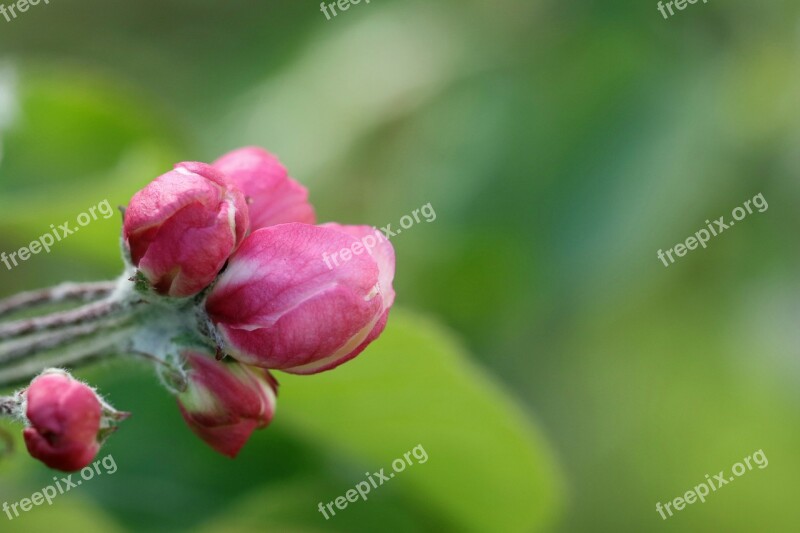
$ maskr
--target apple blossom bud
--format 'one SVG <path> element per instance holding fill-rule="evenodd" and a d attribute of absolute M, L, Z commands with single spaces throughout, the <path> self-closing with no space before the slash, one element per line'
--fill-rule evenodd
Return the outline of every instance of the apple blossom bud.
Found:
<path fill-rule="evenodd" d="M 219 171 L 204 163 L 187 162 L 176 165 L 175 169 L 157 178 L 143 189 L 134 195 L 125 213 L 124 238 L 130 252 L 131 260 L 158 293 L 172 297 L 187 297 L 198 293 L 212 283 L 230 255 L 237 247 L 247 233 L 249 222 L 244 195 Z"/>
<path fill-rule="evenodd" d="M 101 423 L 103 415 L 102 403 L 92 388 L 65 373 L 56 371 L 44 373 L 33 380 L 25 393 L 27 405 L 26 416 L 31 425 L 23 430 L 25 443 L 30 455 L 52 468 L 68 472 L 75 471 L 89 465 L 96 455 L 100 447 Z"/>
<path fill-rule="evenodd" d="M 206 306 L 209 319 L 216 328 L 222 349 L 240 362 L 297 374 L 312 374 L 333 368 L 355 357 L 383 331 L 394 296 L 391 283 L 394 271 L 394 254 L 389 243 L 376 254 L 351 252 L 359 242 L 353 231 L 302 224 L 284 224 L 258 230 L 248 237 L 234 256 L 209 295 Z M 350 249 L 349 260 L 339 261 L 337 268 L 329 268 L 322 257 Z"/>
<path fill-rule="evenodd" d="M 357 238 L 362 248 L 374 258 L 379 268 L 379 281 L 384 302 L 384 307 L 387 311 L 394 304 L 395 292 L 392 285 L 395 273 L 395 252 L 389 241 L 380 230 L 369 226 L 342 225 L 335 223 L 327 223 L 320 226 L 334 229 L 347 233 Z M 359 248 L 351 249 L 352 254 L 356 254 Z"/>
<path fill-rule="evenodd" d="M 198 353 L 187 353 L 186 357 L 190 367 L 187 390 L 178 396 L 178 404 L 185 421 L 193 432 L 218 452 L 232 458 L 236 456 L 256 429 L 265 428 L 271 421 L 275 413 L 278 383 L 266 370 L 235 363 L 224 363 Z"/>
<path fill-rule="evenodd" d="M 308 201 L 308 193 L 307 189 L 289 177 L 286 169 L 274 155 L 258 147 L 246 147 L 225 154 L 213 163 L 214 167 L 223 172 L 248 198 L 251 231 L 277 224 L 295 222 L 315 224 L 315 211 Z"/>

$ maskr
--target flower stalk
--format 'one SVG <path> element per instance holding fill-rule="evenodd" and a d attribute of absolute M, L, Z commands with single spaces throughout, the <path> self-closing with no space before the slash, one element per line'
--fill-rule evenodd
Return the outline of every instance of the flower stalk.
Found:
<path fill-rule="evenodd" d="M 69 326 L 93 323 L 105 317 L 121 310 L 120 302 L 109 300 L 102 300 L 73 310 L 58 312 L 40 317 L 29 318 L 3 324 L 0 324 L 0 339 L 10 339 L 28 334 L 61 329 Z"/>
<path fill-rule="evenodd" d="M 11 314 L 26 311 L 44 305 L 51 305 L 65 302 L 82 301 L 88 302 L 108 295 L 116 288 L 117 283 L 113 281 L 105 281 L 101 282 L 81 283 L 65 283 L 49 288 L 21 293 L 2 300 L 0 300 L 0 318 L 4 318 Z"/>
<path fill-rule="evenodd" d="M 90 284 L 68 284 L 22 294 L 0 302 L 0 310 L 9 313 L 25 309 L 29 310 L 43 304 L 72 300 L 89 299 L 99 296 L 104 298 L 73 309 L 0 324 L 0 388 L 21 384 L 46 368 L 60 366 L 80 366 L 95 360 L 104 354 L 113 355 L 125 348 L 136 329 L 137 315 L 143 311 L 140 300 L 133 290 L 133 283 L 125 282 L 106 282 Z"/>

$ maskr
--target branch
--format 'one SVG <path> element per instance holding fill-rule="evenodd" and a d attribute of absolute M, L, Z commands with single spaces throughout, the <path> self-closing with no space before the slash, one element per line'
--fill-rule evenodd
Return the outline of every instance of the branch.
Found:
<path fill-rule="evenodd" d="M 90 364 L 126 350 L 129 339 L 138 326 L 134 324 L 124 324 L 113 330 L 106 324 L 98 334 L 91 334 L 86 337 L 74 340 L 68 345 L 56 345 L 56 348 L 46 352 L 39 352 L 35 355 L 21 359 L 10 365 L 4 364 L 0 367 L 0 389 L 7 387 L 23 385 L 47 367 L 63 367 L 74 368 Z"/>
<path fill-rule="evenodd" d="M 91 301 L 109 294 L 116 288 L 116 281 L 80 283 L 64 283 L 54 287 L 21 293 L 0 301 L 0 318 L 12 313 L 41 305 L 78 300 Z"/>
<path fill-rule="evenodd" d="M 97 320 L 122 309 L 120 302 L 104 300 L 89 304 L 79 308 L 55 313 L 41 317 L 33 317 L 3 324 L 0 324 L 0 340 L 5 340 L 31 333 L 41 332 L 73 325 L 77 325 Z"/>
<path fill-rule="evenodd" d="M 49 331 L 32 336 L 0 343 L 0 369 L 17 360 L 28 357 L 34 357 L 37 353 L 73 343 L 100 334 L 103 330 L 121 326 L 131 318 L 132 314 L 124 314 L 119 316 L 113 316 L 106 320 L 98 320 L 61 329 L 57 331 Z"/>

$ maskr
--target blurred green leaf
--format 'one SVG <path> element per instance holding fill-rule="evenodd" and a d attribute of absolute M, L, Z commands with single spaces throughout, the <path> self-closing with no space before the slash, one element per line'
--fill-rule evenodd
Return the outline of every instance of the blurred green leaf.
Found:
<path fill-rule="evenodd" d="M 35 533 L 57 530 L 61 533 L 82 533 L 91 532 L 114 533 L 123 533 L 125 529 L 118 525 L 95 504 L 67 495 L 63 495 L 53 500 L 52 507 L 45 504 L 33 508 L 27 512 L 23 512 L 9 524 L 4 524 L 3 531 L 10 533 Z M 0 517 L 5 523 L 8 519 L 4 514 Z M 29 493 L 26 497 L 30 497 Z"/>
<path fill-rule="evenodd" d="M 330 479 L 315 476 L 269 487 L 250 494 L 235 505 L 232 510 L 205 524 L 194 533 L 259 533 L 264 531 L 301 532 L 335 531 L 348 533 L 384 530 L 391 524 L 391 530 L 397 532 L 418 533 L 423 531 L 440 532 L 452 528 L 445 523 L 437 522 L 433 516 L 420 516 L 409 512 L 409 504 L 398 491 L 387 489 L 382 498 L 375 498 L 377 493 L 371 493 L 369 501 L 352 503 L 347 509 L 325 520 L 317 507 L 319 502 L 327 502 L 333 494 L 339 495 L 347 481 L 342 478 Z M 359 509 L 355 512 L 349 510 L 357 505 Z"/>
<path fill-rule="evenodd" d="M 390 522 L 394 531 L 538 531 L 550 525 L 560 509 L 562 481 L 549 449 L 527 415 L 481 370 L 472 365 L 456 339 L 432 321 L 395 308 L 384 335 L 361 356 L 334 371 L 314 376 L 282 375 L 277 418 L 268 430 L 257 432 L 236 461 L 219 456 L 189 433 L 171 399 L 158 387 L 152 374 L 133 363 L 117 363 L 78 373 L 84 379 L 101 385 L 101 391 L 118 407 L 135 413 L 103 451 L 114 456 L 119 469 L 114 475 L 82 487 L 132 531 L 177 531 L 203 527 L 202 531 L 262 531 L 266 523 L 282 531 L 318 530 L 373 531 Z M 390 473 L 392 461 L 420 444 L 428 455 L 428 461 L 414 464 L 369 495 L 367 502 L 355 503 L 327 522 L 317 509 L 318 502 L 330 502 L 382 467 Z"/>
<path fill-rule="evenodd" d="M 358 459 L 362 469 L 353 470 L 352 486 L 343 485 L 338 493 L 330 494 L 329 502 L 363 479 L 364 467 L 372 473 L 383 467 L 390 471 L 392 461 L 421 444 L 430 458 L 423 464 L 414 464 L 391 481 L 421 504 L 435 509 L 458 530 L 528 531 L 548 526 L 556 514 L 561 498 L 561 483 L 549 448 L 528 418 L 485 372 L 471 364 L 458 342 L 433 322 L 395 308 L 385 334 L 360 357 L 335 371 L 313 376 L 282 376 L 282 393 L 278 416 L 299 428 L 311 441 Z M 309 512 L 314 512 L 317 501 L 308 502 Z M 357 513 L 360 505 L 342 511 Z"/>

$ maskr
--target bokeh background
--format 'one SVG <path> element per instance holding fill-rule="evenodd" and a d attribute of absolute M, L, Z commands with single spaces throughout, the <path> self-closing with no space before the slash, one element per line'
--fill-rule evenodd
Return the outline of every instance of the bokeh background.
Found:
<path fill-rule="evenodd" d="M 397 303 L 385 335 L 359 358 L 329 374 L 299 379 L 284 375 L 277 420 L 257 435 L 235 462 L 216 456 L 185 429 L 172 400 L 142 363 L 119 361 L 80 372 L 120 407 L 135 414 L 101 452 L 113 454 L 119 469 L 11 522 L 0 514 L 1 531 L 121 532 L 392 531 L 797 531 L 800 509 L 794 502 L 800 472 L 798 223 L 800 142 L 800 8 L 792 0 L 700 2 L 664 21 L 653 1 L 371 0 L 326 21 L 316 2 L 176 0 L 50 2 L 0 25 L 0 250 L 13 251 L 104 199 L 123 206 L 134 192 L 179 160 L 211 160 L 235 146 L 258 144 L 278 154 L 296 179 L 308 186 L 320 219 L 384 226 L 430 202 L 438 216 L 392 239 L 398 254 Z M 118 217 L 98 222 L 10 272 L 0 265 L 0 296 L 70 280 L 110 279 L 119 274 Z M 326 522 L 316 509 L 420 443 L 431 457 Z M 666 269 L 656 256 L 760 192 L 770 205 Z M 663 522 L 654 505 L 672 499 L 759 449 L 770 462 Z M 0 460 L 0 501 L 15 502 L 48 484 L 54 474 L 19 451 Z"/>

